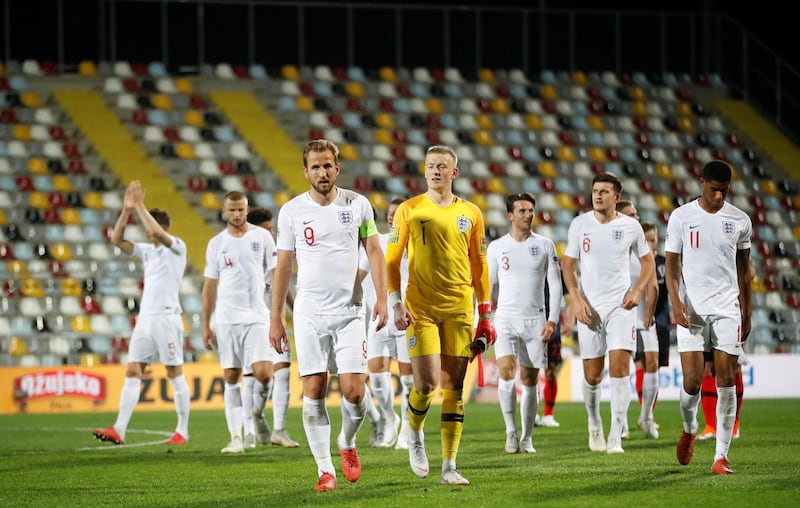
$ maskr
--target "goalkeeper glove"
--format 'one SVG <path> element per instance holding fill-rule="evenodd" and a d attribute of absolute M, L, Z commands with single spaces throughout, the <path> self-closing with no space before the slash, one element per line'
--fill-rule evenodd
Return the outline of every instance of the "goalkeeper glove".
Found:
<path fill-rule="evenodd" d="M 475 334 L 476 340 L 472 348 L 475 348 L 479 338 L 485 338 L 485 343 L 483 349 L 485 351 L 486 346 L 494 344 L 496 339 L 496 332 L 490 318 L 491 308 L 489 303 L 483 303 L 478 306 L 479 319 Z"/>

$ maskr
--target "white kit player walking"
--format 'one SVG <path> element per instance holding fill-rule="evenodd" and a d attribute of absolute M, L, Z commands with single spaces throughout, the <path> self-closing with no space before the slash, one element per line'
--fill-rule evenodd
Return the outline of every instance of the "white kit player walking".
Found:
<path fill-rule="evenodd" d="M 303 387 L 303 423 L 309 445 L 317 465 L 316 491 L 329 491 L 338 488 L 330 449 L 331 427 L 326 404 L 329 371 L 337 373 L 342 394 L 341 406 L 342 428 L 336 440 L 342 462 L 342 472 L 349 482 L 357 482 L 362 471 L 356 448 L 356 435 L 363 422 L 366 409 L 364 390 L 367 367 L 366 323 L 360 299 L 356 297 L 359 245 L 363 245 L 370 260 L 370 271 L 376 288 L 377 298 L 371 318 L 379 330 L 387 322 L 386 263 L 378 241 L 371 203 L 365 197 L 352 191 L 336 187 L 335 182 L 340 170 L 337 145 L 327 140 L 311 140 L 303 151 L 303 172 L 311 187 L 282 206 L 279 212 L 277 233 L 278 263 L 274 274 L 270 331 L 270 341 L 279 354 L 287 342 L 285 307 L 294 258 L 297 262 L 296 291 L 293 315 L 296 354 Z"/>
<path fill-rule="evenodd" d="M 607 172 L 596 175 L 592 182 L 592 211 L 580 215 L 572 220 L 568 233 L 568 243 L 563 263 L 564 281 L 574 301 L 580 350 L 584 372 L 583 396 L 588 418 L 589 446 L 592 451 L 605 451 L 610 454 L 622 453 L 621 436 L 631 397 L 629 376 L 630 372 L 631 354 L 636 348 L 636 314 L 634 310 L 641 300 L 646 285 L 654 275 L 655 263 L 639 222 L 617 212 L 615 206 L 622 192 L 622 184 L 616 175 Z M 611 388 L 610 402 L 612 419 L 606 444 L 600 410 L 601 388 L 606 353 L 608 353 Z M 639 257 L 641 264 L 640 279 L 631 287 L 630 266 L 631 252 Z M 580 268 L 580 287 L 576 271 Z"/>
<path fill-rule="evenodd" d="M 554 243 L 551 239 L 531 231 L 535 210 L 535 197 L 528 192 L 506 195 L 507 216 L 512 224 L 509 233 L 491 242 L 487 249 L 491 293 L 497 292 L 494 321 L 497 337 L 494 347 L 499 370 L 498 398 L 506 429 L 505 452 L 510 453 L 536 453 L 532 443 L 532 432 L 538 409 L 538 384 L 539 370 L 547 366 L 547 342 L 553 339 L 559 318 L 562 296 L 561 273 Z M 522 389 L 520 402 L 521 436 L 516 427 L 516 363 L 518 359 Z M 545 315 L 545 280 L 549 290 L 549 315 Z"/>
<path fill-rule="evenodd" d="M 666 283 L 677 326 L 677 337 L 683 375 L 683 388 L 680 395 L 680 409 L 684 428 L 676 452 L 680 464 L 687 465 L 691 459 L 698 428 L 697 415 L 704 364 L 703 351 L 713 351 L 718 399 L 716 409 L 716 446 L 712 474 L 732 474 L 727 457 L 734 425 L 737 405 L 735 383 L 737 362 L 742 352 L 742 344 L 751 330 L 751 294 L 749 273 L 752 221 L 746 213 L 725 201 L 730 185 L 732 173 L 730 166 L 723 161 L 714 160 L 704 166 L 701 182 L 703 191 L 700 197 L 674 210 L 668 220 L 666 243 Z"/>
<path fill-rule="evenodd" d="M 248 201 L 242 192 L 235 191 L 227 193 L 223 201 L 223 214 L 227 223 L 226 228 L 208 241 L 202 295 L 203 319 L 203 338 L 206 349 L 212 350 L 216 344 L 225 382 L 224 399 L 226 421 L 231 440 L 221 453 L 240 453 L 245 449 L 242 437 L 243 407 L 240 385 L 243 367 L 249 366 L 258 382 L 265 384 L 270 381 L 275 352 L 267 340 L 269 311 L 264 300 L 264 282 L 269 271 L 275 267 L 276 253 L 274 240 L 266 229 L 247 223 Z M 216 327 L 216 338 L 209 324 L 213 313 Z"/>
<path fill-rule="evenodd" d="M 182 371 L 184 336 L 179 290 L 187 261 L 186 244 L 179 238 L 167 233 L 171 221 L 168 213 L 160 209 L 146 210 L 144 203 L 144 192 L 139 181 L 132 181 L 126 189 L 123 208 L 118 218 L 110 240 L 126 254 L 142 260 L 144 271 L 144 284 L 139 313 L 129 345 L 126 378 L 121 392 L 118 415 L 115 424 L 104 429 L 95 429 L 92 434 L 99 440 L 123 444 L 130 419 L 140 396 L 141 379 L 145 366 L 153 362 L 156 354 L 164 365 L 173 388 L 173 396 L 178 420 L 177 427 L 167 444 L 186 444 L 188 440 L 189 407 L 190 395 L 188 385 Z M 124 239 L 124 231 L 133 210 L 144 227 L 148 243 L 133 243 Z"/>

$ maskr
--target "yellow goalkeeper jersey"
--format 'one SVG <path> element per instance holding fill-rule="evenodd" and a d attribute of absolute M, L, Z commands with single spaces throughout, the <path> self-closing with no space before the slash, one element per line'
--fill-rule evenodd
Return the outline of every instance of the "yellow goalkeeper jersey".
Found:
<path fill-rule="evenodd" d="M 488 302 L 490 297 L 483 214 L 479 208 L 472 203 L 456 196 L 450 205 L 441 208 L 424 193 L 407 200 L 398 207 L 394 217 L 393 229 L 389 238 L 386 255 L 389 292 L 400 291 L 401 285 L 400 266 L 404 250 L 408 252 L 408 283 L 405 297 L 415 308 L 432 307 L 444 312 L 463 308 L 465 297 L 472 301 L 473 291 L 479 302 Z"/>

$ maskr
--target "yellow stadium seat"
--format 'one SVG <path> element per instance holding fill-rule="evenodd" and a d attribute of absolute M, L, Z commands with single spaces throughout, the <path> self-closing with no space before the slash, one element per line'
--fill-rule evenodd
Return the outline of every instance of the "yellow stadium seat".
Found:
<path fill-rule="evenodd" d="M 206 209 L 217 210 L 221 209 L 221 204 L 219 199 L 216 193 L 211 191 L 207 191 L 202 194 L 201 199 L 201 206 Z"/>
<path fill-rule="evenodd" d="M 391 132 L 384 128 L 380 129 L 376 129 L 375 134 L 375 141 L 381 144 L 388 145 L 394 145 L 394 139 Z"/>
<path fill-rule="evenodd" d="M 542 84 L 540 87 L 540 94 L 543 100 L 555 101 L 559 99 L 558 93 L 553 85 L 546 84 Z"/>
<path fill-rule="evenodd" d="M 78 297 L 83 296 L 83 293 L 81 285 L 77 279 L 71 277 L 67 277 L 61 280 L 61 289 L 62 295 L 67 296 Z"/>
<path fill-rule="evenodd" d="M 40 283 L 38 279 L 31 278 L 24 279 L 20 290 L 23 296 L 33 297 L 38 298 L 43 298 L 45 295 Z"/>
<path fill-rule="evenodd" d="M 444 108 L 439 99 L 433 97 L 429 97 L 431 98 L 426 99 L 426 108 L 429 113 L 440 114 L 444 113 Z"/>
<path fill-rule="evenodd" d="M 510 109 L 507 101 L 501 98 L 496 98 L 491 100 L 491 108 L 493 112 L 501 114 L 505 114 L 509 113 Z"/>
<path fill-rule="evenodd" d="M 576 162 L 577 158 L 573 150 L 570 146 L 560 145 L 557 149 L 557 156 L 560 161 L 569 162 Z"/>
<path fill-rule="evenodd" d="M 155 108 L 164 110 L 173 109 L 173 106 L 170 99 L 168 95 L 162 93 L 158 93 L 152 95 L 152 103 Z"/>
<path fill-rule="evenodd" d="M 32 91 L 24 91 L 21 96 L 21 100 L 22 104 L 29 108 L 39 108 L 43 105 L 41 100 L 39 96 L 36 92 Z"/>
<path fill-rule="evenodd" d="M 85 206 L 89 208 L 96 209 L 100 209 L 104 208 L 102 196 L 99 192 L 92 191 L 84 193 L 83 200 Z"/>
<path fill-rule="evenodd" d="M 181 315 L 183 326 L 184 332 L 187 333 L 191 332 L 191 327 L 185 313 Z"/>
<path fill-rule="evenodd" d="M 529 129 L 538 130 L 543 129 L 543 124 L 540 116 L 536 114 L 527 114 L 525 121 L 526 125 Z"/>
<path fill-rule="evenodd" d="M 571 78 L 573 82 L 577 85 L 582 86 L 588 86 L 588 81 L 584 72 L 580 71 L 573 71 L 571 74 Z"/>
<path fill-rule="evenodd" d="M 672 180 L 674 177 L 671 171 L 669 164 L 665 163 L 658 163 L 656 166 L 656 174 L 659 178 Z"/>
<path fill-rule="evenodd" d="M 490 208 L 490 206 L 485 195 L 484 194 L 474 193 L 469 199 L 472 203 L 479 207 L 483 211 L 488 211 Z"/>
<path fill-rule="evenodd" d="M 796 226 L 792 228 L 792 233 L 795 240 L 799 240 L 800 242 L 800 226 Z"/>
<path fill-rule="evenodd" d="M 494 142 L 489 132 L 482 129 L 475 132 L 474 137 L 475 142 L 480 145 L 493 145 Z"/>
<path fill-rule="evenodd" d="M 34 208 L 43 210 L 49 208 L 50 204 L 48 198 L 46 194 L 40 191 L 33 191 L 28 194 L 28 202 L 30 206 Z"/>
<path fill-rule="evenodd" d="M 97 69 L 95 63 L 89 60 L 84 60 L 79 63 L 79 75 L 82 77 L 93 77 L 97 75 Z"/>
<path fill-rule="evenodd" d="M 566 242 L 557 242 L 556 245 L 556 252 L 559 257 L 559 258 L 563 258 L 564 254 L 565 255 L 567 244 Z"/>
<path fill-rule="evenodd" d="M 51 254 L 53 258 L 59 261 L 68 261 L 73 259 L 73 256 L 70 247 L 68 243 L 58 242 L 51 245 Z"/>
<path fill-rule="evenodd" d="M 297 67 L 293 65 L 287 64 L 282 67 L 281 72 L 283 79 L 289 80 L 296 81 L 300 79 L 300 75 L 299 71 Z"/>
<path fill-rule="evenodd" d="M 202 115 L 199 111 L 195 110 L 187 110 L 184 115 L 184 120 L 187 125 L 198 127 L 202 127 L 206 124 Z"/>
<path fill-rule="evenodd" d="M 301 96 L 296 97 L 295 101 L 297 106 L 298 110 L 306 112 L 313 112 L 315 109 L 313 101 L 310 97 L 301 95 Z"/>
<path fill-rule="evenodd" d="M 366 96 L 366 92 L 361 82 L 355 81 L 349 81 L 346 86 L 346 92 L 349 96 L 357 98 L 362 98 Z"/>
<path fill-rule="evenodd" d="M 690 104 L 686 102 L 679 102 L 675 107 L 676 112 L 681 116 L 692 116 L 693 114 L 692 109 Z"/>
<path fill-rule="evenodd" d="M 80 356 L 80 365 L 83 367 L 91 367 L 100 366 L 101 362 L 98 354 L 94 353 L 82 353 Z"/>
<path fill-rule="evenodd" d="M 81 225 L 82 221 L 79 213 L 77 209 L 70 207 L 66 207 L 61 209 L 60 214 L 61 219 L 64 224 L 71 225 Z"/>
<path fill-rule="evenodd" d="M 492 177 L 487 180 L 487 190 L 492 193 L 502 194 L 504 195 L 508 193 L 508 190 L 504 184 L 502 178 Z"/>
<path fill-rule="evenodd" d="M 774 180 L 761 180 L 760 185 L 761 191 L 766 194 L 774 196 L 778 196 L 783 195 Z"/>
<path fill-rule="evenodd" d="M 49 170 L 47 166 L 46 161 L 42 158 L 37 157 L 33 157 L 28 160 L 28 171 L 33 174 L 49 174 Z"/>
<path fill-rule="evenodd" d="M 589 126 L 591 128 L 598 131 L 605 131 L 606 127 L 601 117 L 597 115 L 589 115 L 587 118 L 587 123 Z"/>
<path fill-rule="evenodd" d="M 0 225 L 7 225 L 8 223 L 8 221 L 4 211 L 1 207 L 0 210 Z"/>
<path fill-rule="evenodd" d="M 371 203 L 376 210 L 380 210 L 382 211 L 388 209 L 388 203 L 386 199 L 384 194 L 380 192 L 373 192 L 369 194 L 369 199 Z"/>
<path fill-rule="evenodd" d="M 196 154 L 193 145 L 186 143 L 176 143 L 175 149 L 177 156 L 182 159 L 192 159 L 196 158 Z"/>
<path fill-rule="evenodd" d="M 8 271 L 18 277 L 27 274 L 27 267 L 25 262 L 21 260 L 12 260 L 8 262 L 7 267 Z"/>
<path fill-rule="evenodd" d="M 293 196 L 288 192 L 284 191 L 280 191 L 275 194 L 275 201 L 278 206 L 282 206 L 292 199 Z"/>
<path fill-rule="evenodd" d="M 556 197 L 556 203 L 560 209 L 572 210 L 576 210 L 576 206 L 571 195 L 566 193 L 559 193 Z"/>
<path fill-rule="evenodd" d="M 52 177 L 52 185 L 54 190 L 61 192 L 72 192 L 74 189 L 71 181 L 68 175 L 59 174 Z"/>
<path fill-rule="evenodd" d="M 478 80 L 485 83 L 496 83 L 496 78 L 492 70 L 485 68 L 479 69 Z"/>
<path fill-rule="evenodd" d="M 375 116 L 376 126 L 386 129 L 393 129 L 395 126 L 394 119 L 390 114 L 381 112 L 383 113 L 377 113 Z"/>
<path fill-rule="evenodd" d="M 630 90 L 631 99 L 634 101 L 642 101 L 642 102 L 647 100 L 647 95 L 641 87 L 637 86 L 633 86 Z"/>
<path fill-rule="evenodd" d="M 21 356 L 29 354 L 29 351 L 23 339 L 16 337 L 11 337 L 9 344 L 9 353 L 13 356 Z"/>
<path fill-rule="evenodd" d="M 541 176 L 548 178 L 556 178 L 560 176 L 556 168 L 554 163 L 551 161 L 541 161 L 538 166 L 538 170 Z"/>
<path fill-rule="evenodd" d="M 631 104 L 631 112 L 636 116 L 647 116 L 649 113 L 646 105 L 644 102 L 636 101 Z"/>
<path fill-rule="evenodd" d="M 71 328 L 73 332 L 80 333 L 91 333 L 92 330 L 90 324 L 88 316 L 80 314 L 71 317 Z"/>
<path fill-rule="evenodd" d="M 12 129 L 12 135 L 14 139 L 22 141 L 31 141 L 31 134 L 30 127 L 26 124 L 15 124 Z"/>
<path fill-rule="evenodd" d="M 397 75 L 394 68 L 388 66 L 384 66 L 379 69 L 379 79 L 386 82 L 395 83 L 398 81 Z"/>
<path fill-rule="evenodd" d="M 194 92 L 193 86 L 191 81 L 187 78 L 176 78 L 174 81 L 175 88 L 178 93 L 186 94 L 190 94 Z"/>
<path fill-rule="evenodd" d="M 476 125 L 481 129 L 493 129 L 494 127 L 493 123 L 490 116 L 486 114 L 483 113 L 475 115 Z"/>
<path fill-rule="evenodd" d="M 659 194 L 655 196 L 655 202 L 659 209 L 670 212 L 674 209 L 674 205 L 671 198 L 664 194 Z"/>
<path fill-rule="evenodd" d="M 681 116 L 683 117 L 678 118 L 677 123 L 679 129 L 685 132 L 692 133 L 695 131 L 694 125 L 689 117 Z"/>
<path fill-rule="evenodd" d="M 340 158 L 347 160 L 359 160 L 360 158 L 359 154 L 355 147 L 351 144 L 347 143 L 342 145 L 340 149 Z"/>
<path fill-rule="evenodd" d="M 588 153 L 590 159 L 595 162 L 607 162 L 606 153 L 602 147 L 593 146 L 589 148 Z"/>
<path fill-rule="evenodd" d="M 425 173 L 425 166 L 424 161 L 420 161 L 418 165 L 418 172 L 420 175 L 424 175 Z"/>

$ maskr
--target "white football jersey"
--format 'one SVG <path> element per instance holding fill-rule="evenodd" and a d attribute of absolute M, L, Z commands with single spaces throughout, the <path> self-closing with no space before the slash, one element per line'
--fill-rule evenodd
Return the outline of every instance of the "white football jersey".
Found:
<path fill-rule="evenodd" d="M 226 323 L 247 324 L 268 322 L 269 310 L 266 306 L 264 297 L 266 274 L 277 265 L 277 253 L 273 238 L 266 229 L 248 223 L 248 228 L 244 235 L 238 238 L 231 235 L 226 229 L 217 234 L 209 241 L 206 252 L 205 277 L 219 281 L 214 315 L 216 324 Z"/>
<path fill-rule="evenodd" d="M 157 313 L 182 314 L 179 294 L 181 282 L 187 263 L 187 246 L 180 238 L 170 235 L 172 239 L 172 244 L 169 248 L 161 244 L 157 246 L 151 243 L 135 243 L 132 255 L 142 260 L 144 273 L 144 285 L 140 305 L 140 314 Z"/>
<path fill-rule="evenodd" d="M 549 289 L 550 312 L 547 320 L 558 323 L 562 296 L 561 273 L 554 243 L 548 238 L 533 232 L 528 238 L 521 242 L 516 240 L 507 234 L 491 242 L 487 249 L 487 259 L 491 288 L 499 285 L 496 314 L 509 318 L 531 319 L 535 313 L 542 313 L 545 309 L 544 287 L 546 279 Z"/>
<path fill-rule="evenodd" d="M 635 219 L 618 213 L 612 221 L 602 225 L 596 218 L 592 210 L 573 218 L 568 233 L 568 242 L 565 255 L 579 260 L 580 288 L 591 306 L 596 309 L 620 306 L 626 292 L 631 288 L 630 259 L 632 254 L 641 257 L 650 252 L 641 226 Z"/>
<path fill-rule="evenodd" d="M 365 236 L 368 222 L 374 230 L 374 219 L 371 203 L 363 196 L 350 190 L 338 188 L 338 194 L 334 202 L 327 206 L 322 206 L 311 199 L 308 192 L 298 195 L 281 207 L 278 218 L 277 249 L 295 252 L 298 267 L 294 310 L 298 312 L 321 314 L 338 314 L 342 308 L 352 304 L 358 267 L 360 238 Z"/>
<path fill-rule="evenodd" d="M 750 217 L 740 209 L 726 202 L 718 212 L 711 214 L 702 209 L 697 199 L 681 206 L 672 212 L 668 221 L 665 250 L 682 256 L 682 276 L 686 292 L 687 304 L 696 313 L 702 315 L 714 314 L 723 309 L 738 308 L 739 289 L 736 262 L 737 251 L 751 248 L 752 225 Z"/>

